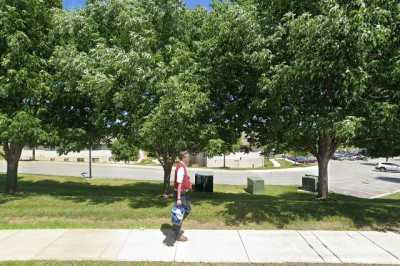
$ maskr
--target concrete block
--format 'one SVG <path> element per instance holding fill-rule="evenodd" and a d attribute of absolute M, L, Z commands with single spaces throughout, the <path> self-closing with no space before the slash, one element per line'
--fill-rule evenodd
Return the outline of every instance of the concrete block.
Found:
<path fill-rule="evenodd" d="M 322 258 L 324 262 L 331 263 L 340 263 L 340 260 L 326 247 L 321 243 L 312 231 L 298 231 L 298 232 L 305 240 L 315 251 Z"/>
<path fill-rule="evenodd" d="M 377 246 L 358 232 L 323 231 L 317 231 L 315 233 L 320 241 L 330 249 L 342 262 L 347 263 L 357 263 L 380 264 L 397 264 L 400 262 L 394 257 L 385 251 L 381 248 Z"/>
<path fill-rule="evenodd" d="M 109 247 L 116 235 L 114 231 L 110 230 L 85 230 L 69 230 L 45 249 L 36 256 L 35 259 L 40 260 L 44 259 L 49 260 L 99 260 L 101 253 Z"/>
<path fill-rule="evenodd" d="M 118 255 L 118 261 L 173 261 L 175 256 L 175 246 L 170 247 L 164 244 L 165 237 L 163 233 L 159 230 L 131 230 L 127 239 L 123 247 Z"/>
<path fill-rule="evenodd" d="M 181 242 L 177 243 L 176 261 L 183 262 L 207 262 L 214 263 L 223 262 L 228 263 L 239 262 L 248 263 L 249 261 L 239 235 L 237 230 L 220 230 L 216 231 L 194 230 L 189 230 L 184 233 L 189 238 L 189 242 Z"/>
<path fill-rule="evenodd" d="M 371 231 L 367 231 L 365 232 L 360 232 L 360 233 L 371 241 L 376 245 L 380 247 L 385 250 L 393 256 L 397 258 L 399 261 L 398 263 L 400 264 L 400 235 L 396 233 L 390 232 L 381 232 Z"/>
<path fill-rule="evenodd" d="M 34 259 L 36 255 L 52 243 L 61 236 L 64 232 L 64 230 L 19 230 L 18 232 L 11 235 L 6 238 L 2 239 L 0 243 L 0 261 L 15 260 L 30 260 Z"/>
<path fill-rule="evenodd" d="M 323 262 L 322 258 L 311 248 L 298 232 L 294 231 L 266 231 L 247 230 L 243 231 L 239 231 L 251 262 L 254 263 L 276 263 L 293 262 L 302 263 L 300 262 L 309 263 L 319 263 Z"/>
<path fill-rule="evenodd" d="M 4 230 L 0 231 L 0 241 L 2 241 L 15 234 L 20 231 L 18 230 Z"/>
<path fill-rule="evenodd" d="M 120 251 L 121 251 L 125 244 L 130 234 L 131 230 L 125 229 L 127 230 L 114 230 L 114 233 L 111 241 L 109 245 L 100 256 L 100 260 L 108 260 L 113 261 L 118 260 L 118 256 Z"/>

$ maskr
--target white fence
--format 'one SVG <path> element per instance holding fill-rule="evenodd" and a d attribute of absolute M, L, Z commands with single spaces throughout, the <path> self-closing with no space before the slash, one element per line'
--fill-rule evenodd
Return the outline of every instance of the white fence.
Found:
<path fill-rule="evenodd" d="M 49 150 L 35 149 L 35 159 L 41 161 L 48 161 L 71 162 L 89 162 L 89 150 L 84 150 L 80 152 L 71 152 L 66 155 L 60 155 L 55 151 Z M 92 150 L 92 162 L 99 163 L 112 162 L 112 155 L 111 150 Z M 25 149 L 22 151 L 21 160 L 33 160 L 33 151 L 30 149 Z"/>
<path fill-rule="evenodd" d="M 243 153 L 241 152 L 239 153 L 230 154 L 225 156 L 225 166 L 231 168 L 260 168 L 264 167 L 264 157 L 258 152 Z M 216 156 L 211 158 L 207 158 L 207 167 L 214 168 L 223 167 L 224 163 L 224 159 L 223 156 Z"/>

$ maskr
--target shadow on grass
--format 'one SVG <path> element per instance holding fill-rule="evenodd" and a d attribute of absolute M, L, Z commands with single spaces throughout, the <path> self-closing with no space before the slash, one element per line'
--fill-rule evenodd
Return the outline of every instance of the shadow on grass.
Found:
<path fill-rule="evenodd" d="M 163 184 L 155 182 L 139 182 L 125 183 L 121 185 L 106 185 L 90 183 L 90 180 L 78 178 L 66 178 L 67 181 L 60 181 L 53 177 L 43 177 L 43 179 L 32 180 L 26 177 L 20 176 L 18 182 L 18 189 L 20 192 L 15 195 L 3 195 L 0 199 L 0 205 L 9 201 L 21 199 L 35 195 L 46 195 L 60 199 L 72 201 L 77 203 L 98 204 L 111 204 L 120 201 L 129 200 L 129 205 L 133 208 L 158 207 L 164 207 L 169 204 L 167 200 L 163 200 L 159 195 Z M 0 176 L 0 188 L 4 187 L 4 175 Z"/>
<path fill-rule="evenodd" d="M 341 219 L 346 218 L 351 220 L 356 228 L 363 228 L 368 227 L 375 230 L 400 230 L 400 200 L 388 199 L 377 199 L 373 200 L 356 198 L 354 197 L 334 194 L 330 194 L 330 199 L 326 200 L 318 200 L 311 194 L 295 192 L 288 192 L 275 197 L 266 195 L 252 195 L 242 194 L 216 193 L 209 195 L 193 196 L 193 205 L 200 204 L 201 201 L 206 201 L 214 205 L 225 204 L 224 208 L 220 213 L 225 219 L 225 224 L 234 226 L 250 224 L 254 223 L 259 224 L 266 222 L 272 224 L 281 229 L 296 221 L 303 222 L 317 222 L 328 218 L 332 222 L 337 221 L 336 229 L 340 229 Z"/>
<path fill-rule="evenodd" d="M 298 222 L 310 222 L 310 224 L 327 219 L 339 229 L 344 219 L 350 219 L 356 228 L 368 228 L 378 230 L 400 230 L 400 200 L 394 199 L 378 199 L 370 200 L 335 194 L 331 194 L 329 200 L 316 200 L 314 195 L 290 190 L 274 196 L 270 195 L 250 195 L 244 192 L 238 193 L 217 192 L 211 193 L 192 193 L 192 204 L 198 208 L 209 208 L 210 219 L 223 219 L 226 225 L 235 226 L 241 225 L 269 223 L 278 228 L 285 228 L 289 225 Z M 32 180 L 23 176 L 19 180 L 19 187 L 22 192 L 15 195 L 8 195 L 0 194 L 0 204 L 38 195 L 47 195 L 58 199 L 89 204 L 109 204 L 120 201 L 128 201 L 130 208 L 166 208 L 171 206 L 171 199 L 167 200 L 159 197 L 163 184 L 156 182 L 131 182 L 127 181 L 120 184 L 110 185 L 90 182 L 77 178 L 58 179 L 53 177 Z M 0 177 L 0 187 L 4 186 L 4 176 Z M 160 230 L 167 232 L 169 228 L 164 227 Z"/>

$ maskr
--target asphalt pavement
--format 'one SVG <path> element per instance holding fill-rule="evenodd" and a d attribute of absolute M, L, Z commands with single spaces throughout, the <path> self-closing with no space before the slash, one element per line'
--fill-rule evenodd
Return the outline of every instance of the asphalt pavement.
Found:
<path fill-rule="evenodd" d="M 381 197 L 391 193 L 400 192 L 400 173 L 395 173 L 379 172 L 374 169 L 374 164 L 380 160 L 357 161 L 336 161 L 332 160 L 329 167 L 329 187 L 332 192 L 366 198 L 370 198 Z M 247 177 L 251 176 L 263 178 L 266 185 L 301 185 L 301 177 L 307 174 L 312 174 L 316 175 L 318 172 L 317 166 L 312 167 L 283 169 L 261 170 L 229 170 L 215 169 L 191 168 L 190 172 L 193 178 L 195 173 L 206 172 L 214 174 L 214 183 L 219 184 L 244 185 L 247 183 Z M 144 180 L 162 180 L 163 176 L 163 169 L 159 166 L 138 166 L 119 164 L 93 164 L 93 174 L 95 178 L 110 178 Z M 24 173 L 50 175 L 71 176 L 80 176 L 87 175 L 88 169 L 87 163 L 51 162 L 38 161 L 34 162 L 24 161 L 20 163 L 19 172 Z M 0 172 L 5 172 L 6 168 L 6 164 L 3 160 L 0 164 Z"/>
<path fill-rule="evenodd" d="M 215 184 L 224 184 L 241 185 L 246 184 L 248 176 L 263 177 L 266 184 L 281 185 L 301 185 L 301 177 L 305 174 L 317 174 L 317 167 L 312 167 L 285 169 L 263 170 L 225 170 L 221 169 L 189 168 L 190 175 L 194 178 L 195 173 L 213 173 Z M 160 181 L 163 177 L 163 170 L 161 166 L 146 166 L 118 164 L 93 164 L 93 176 L 97 178 L 129 179 L 144 180 L 153 180 Z M 38 161 L 34 162 L 28 161 L 21 161 L 19 167 L 19 173 L 25 173 L 51 175 L 68 176 L 87 176 L 88 171 L 88 167 L 87 163 L 56 162 L 50 162 Z M 0 164 L 0 172 L 6 170 L 6 165 L 4 161 Z"/>

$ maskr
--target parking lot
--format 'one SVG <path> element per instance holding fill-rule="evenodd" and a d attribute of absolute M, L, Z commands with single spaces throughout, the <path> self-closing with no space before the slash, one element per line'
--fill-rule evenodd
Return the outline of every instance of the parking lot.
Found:
<path fill-rule="evenodd" d="M 400 190 L 400 173 L 386 172 L 380 172 L 374 169 L 376 163 L 380 161 L 384 161 L 384 159 L 374 159 L 366 161 L 331 161 L 329 172 L 330 174 L 330 188 L 333 192 L 350 195 L 367 198 L 370 198 L 382 196 L 388 193 L 392 193 Z M 400 159 L 392 159 L 391 162 L 400 163 Z"/>

